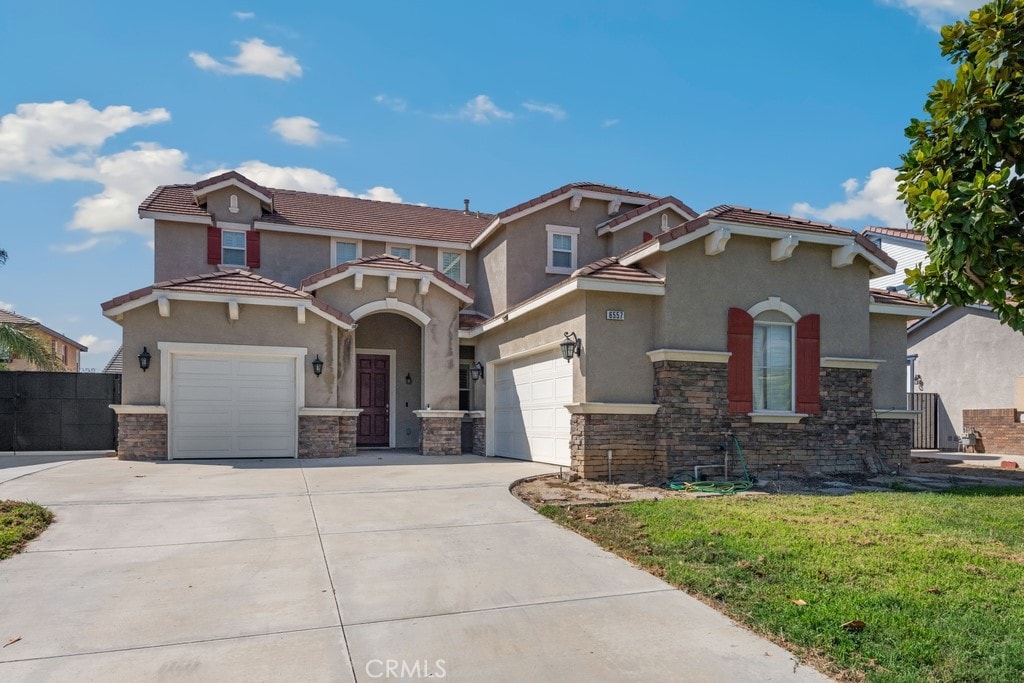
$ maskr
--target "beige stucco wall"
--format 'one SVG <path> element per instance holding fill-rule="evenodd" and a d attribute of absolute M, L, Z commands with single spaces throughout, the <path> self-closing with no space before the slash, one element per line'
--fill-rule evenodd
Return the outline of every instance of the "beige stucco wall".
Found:
<path fill-rule="evenodd" d="M 777 263 L 770 260 L 771 240 L 733 235 L 722 254 L 705 256 L 703 240 L 697 240 L 669 252 L 663 263 L 667 278 L 666 294 L 658 303 L 660 321 L 655 339 L 656 347 L 724 351 L 727 345 L 727 317 L 730 306 L 747 309 L 771 296 L 778 296 L 802 315 L 816 313 L 821 316 L 821 352 L 823 356 L 870 358 L 868 272 L 866 261 L 858 258 L 851 267 L 835 268 L 831 267 L 831 246 L 800 244 L 789 259 Z"/>
<path fill-rule="evenodd" d="M 475 280 L 471 280 L 476 296 L 473 308 L 484 315 L 493 315 L 506 309 L 508 300 L 506 290 L 507 270 L 506 255 L 507 251 L 506 234 L 508 229 L 502 226 L 470 256 L 474 263 Z"/>
<path fill-rule="evenodd" d="M 247 192 L 236 187 L 229 187 L 211 193 L 205 196 L 206 210 L 210 213 L 219 221 L 225 221 L 235 223 L 250 224 L 254 218 L 259 218 L 262 214 L 262 208 L 260 200 Z M 238 213 L 229 212 L 230 195 L 237 195 L 238 205 Z"/>
<path fill-rule="evenodd" d="M 662 232 L 662 216 L 667 214 L 669 229 L 674 228 L 685 221 L 674 211 L 667 209 L 663 209 L 613 233 L 608 234 L 603 237 L 607 244 L 607 256 L 616 256 L 642 243 L 644 231 L 656 236 Z"/>
<path fill-rule="evenodd" d="M 216 271 L 216 266 L 207 263 L 207 226 L 199 224 L 154 220 L 154 282 L 161 282 L 190 275 L 195 275 Z"/>
<path fill-rule="evenodd" d="M 424 387 L 421 378 L 422 361 L 421 348 L 421 329 L 417 323 L 399 315 L 388 313 L 381 313 L 368 316 L 360 320 L 355 337 L 357 354 L 366 349 L 395 350 L 395 359 L 390 371 L 396 392 L 395 404 L 391 406 L 389 418 L 395 421 L 395 447 L 417 447 L 419 437 L 419 420 L 412 411 L 422 409 L 421 396 Z M 413 379 L 412 384 L 406 384 L 405 379 L 407 373 Z"/>
<path fill-rule="evenodd" d="M 146 346 L 152 355 L 150 369 L 144 373 L 135 362 L 124 362 L 122 404 L 156 405 L 160 403 L 161 354 L 158 350 L 158 341 L 173 342 L 296 347 L 307 348 L 305 363 L 305 403 L 307 407 L 334 407 L 338 405 L 335 337 L 349 334 L 316 315 L 307 312 L 305 324 L 298 324 L 295 309 L 241 304 L 237 321 L 229 321 L 227 304 L 198 302 L 172 301 L 170 318 L 160 318 L 156 302 L 125 312 L 123 323 L 123 339 L 126 359 L 133 360 Z M 325 364 L 322 376 L 316 378 L 310 362 L 318 353 Z"/>
<path fill-rule="evenodd" d="M 80 372 L 80 366 L 79 349 L 49 334 L 43 330 L 35 329 L 35 334 L 39 336 L 48 351 L 54 350 L 54 343 L 56 342 L 55 354 L 58 361 L 62 362 L 62 371 L 73 372 Z M 6 365 L 6 369 L 10 371 L 34 371 L 38 369 L 35 365 L 22 358 L 12 358 Z M 64 349 L 67 353 L 67 360 L 64 364 L 62 359 Z"/>
<path fill-rule="evenodd" d="M 966 307 L 946 311 L 938 318 L 908 333 L 908 353 L 918 355 L 914 370 L 923 379 L 923 392 L 938 393 L 940 398 L 939 418 L 941 435 L 947 436 L 939 445 L 943 448 L 956 448 L 956 443 L 948 441 L 948 435 L 955 437 L 971 426 L 962 424 L 962 410 L 967 409 L 1006 408 L 1015 407 L 1016 397 L 1015 388 L 1018 378 L 1024 376 L 1024 335 L 1000 324 L 995 315 L 982 309 Z"/>
<path fill-rule="evenodd" d="M 586 376 L 586 402 L 652 403 L 653 395 L 653 365 L 645 352 L 652 350 L 654 303 L 658 297 L 597 292 L 586 292 L 586 311 L 587 315 L 583 357 Z M 609 309 L 624 311 L 625 321 L 608 321 L 606 313 Z"/>
<path fill-rule="evenodd" d="M 392 294 L 387 292 L 387 277 L 368 275 L 364 277 L 362 290 L 354 290 L 354 278 L 347 278 L 317 290 L 314 294 L 326 303 L 346 313 L 350 313 L 367 303 L 393 298 L 420 310 L 431 318 L 424 331 L 424 356 L 431 360 L 423 369 L 423 382 L 422 404 L 433 409 L 456 409 L 458 405 L 458 324 L 459 300 L 434 284 L 425 295 L 419 295 L 417 279 L 398 279 L 396 292 Z M 374 325 L 373 318 L 356 321 L 360 327 Z"/>
<path fill-rule="evenodd" d="M 262 276 L 297 287 L 304 278 L 331 267 L 331 241 L 329 237 L 306 235 L 260 230 L 260 268 L 253 270 Z"/>
<path fill-rule="evenodd" d="M 901 316 L 872 314 L 870 318 L 870 332 L 871 358 L 886 361 L 873 371 L 874 407 L 878 409 L 895 409 L 902 410 L 906 408 L 906 337 L 907 319 Z"/>

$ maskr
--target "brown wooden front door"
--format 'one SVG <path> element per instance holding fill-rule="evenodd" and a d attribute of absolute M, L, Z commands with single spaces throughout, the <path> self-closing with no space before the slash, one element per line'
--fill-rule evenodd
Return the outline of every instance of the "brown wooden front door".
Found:
<path fill-rule="evenodd" d="M 357 407 L 362 409 L 358 419 L 357 446 L 389 446 L 389 429 L 390 357 L 385 355 L 358 354 L 357 359 Z"/>

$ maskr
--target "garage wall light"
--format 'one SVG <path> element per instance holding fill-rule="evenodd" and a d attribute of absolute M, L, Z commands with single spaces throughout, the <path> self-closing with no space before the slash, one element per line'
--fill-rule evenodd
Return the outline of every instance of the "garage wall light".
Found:
<path fill-rule="evenodd" d="M 413 380 L 412 381 L 411 373 L 407 373 L 406 377 L 405 378 L 405 382 L 407 385 L 411 385 Z"/>
<path fill-rule="evenodd" d="M 138 355 L 139 365 L 144 373 L 150 366 L 151 359 L 151 355 L 148 351 L 147 347 L 144 346 L 143 352 Z"/>
<path fill-rule="evenodd" d="M 475 381 L 479 380 L 483 376 L 484 368 L 480 362 L 476 360 L 470 367 L 470 371 L 472 380 Z"/>
<path fill-rule="evenodd" d="M 567 362 L 571 362 L 573 356 L 580 356 L 582 349 L 582 340 L 573 332 L 564 332 L 565 340 L 559 344 L 562 356 Z"/>
<path fill-rule="evenodd" d="M 320 359 L 318 353 L 312 363 L 314 373 L 317 377 L 321 376 L 323 370 L 324 362 Z"/>

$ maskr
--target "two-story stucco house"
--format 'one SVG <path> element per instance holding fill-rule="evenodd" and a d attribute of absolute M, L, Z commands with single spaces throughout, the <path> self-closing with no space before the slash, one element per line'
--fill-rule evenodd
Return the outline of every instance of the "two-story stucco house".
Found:
<path fill-rule="evenodd" d="M 160 186 L 140 205 L 140 216 L 155 221 L 155 284 L 105 302 L 104 314 L 122 324 L 125 354 L 120 456 L 124 458 L 320 457 L 350 454 L 362 446 L 414 447 L 427 454 L 460 453 L 462 422 L 472 420 L 474 452 L 569 465 L 585 477 L 619 476 L 655 476 L 719 460 L 727 431 L 737 436 L 753 468 L 849 471 L 909 455 L 909 421 L 903 392 L 907 317 L 920 317 L 922 306 L 901 295 L 869 290 L 869 277 L 893 273 L 895 262 L 867 239 L 847 229 L 739 207 L 721 206 L 700 214 L 679 200 L 587 182 L 567 185 L 492 215 L 364 200 L 266 188 L 232 171 L 191 185 Z"/>
<path fill-rule="evenodd" d="M 59 370 L 67 372 L 79 372 L 81 363 L 81 354 L 88 351 L 88 347 L 53 330 L 39 323 L 35 320 L 17 314 L 12 311 L 6 311 L 0 310 L 0 323 L 10 325 L 34 333 L 52 353 L 54 358 L 59 364 Z M 12 353 L 7 349 L 0 347 L 0 362 L 6 370 L 15 371 L 36 371 L 40 369 L 29 361 Z"/>

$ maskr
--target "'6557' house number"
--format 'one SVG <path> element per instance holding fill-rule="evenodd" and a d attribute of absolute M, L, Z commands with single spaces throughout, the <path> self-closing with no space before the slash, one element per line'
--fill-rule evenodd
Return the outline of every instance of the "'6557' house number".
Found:
<path fill-rule="evenodd" d="M 606 319 L 609 320 L 621 321 L 625 320 L 625 312 L 621 310 L 606 310 Z"/>

